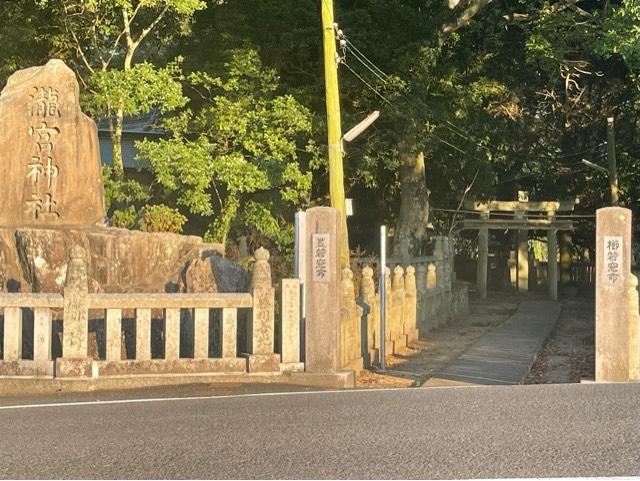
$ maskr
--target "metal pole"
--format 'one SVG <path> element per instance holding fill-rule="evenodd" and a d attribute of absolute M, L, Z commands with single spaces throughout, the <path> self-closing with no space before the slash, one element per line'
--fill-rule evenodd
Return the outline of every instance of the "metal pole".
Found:
<path fill-rule="evenodd" d="M 385 334 L 386 314 L 386 239 L 386 227 L 384 224 L 380 229 L 380 252 L 379 275 L 380 308 L 380 368 L 382 371 L 386 370 L 385 355 L 385 348 L 386 338 Z"/>

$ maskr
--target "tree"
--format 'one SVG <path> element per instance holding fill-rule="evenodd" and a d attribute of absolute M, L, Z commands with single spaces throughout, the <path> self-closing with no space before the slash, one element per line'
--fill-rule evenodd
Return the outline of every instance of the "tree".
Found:
<path fill-rule="evenodd" d="M 190 80 L 199 94 L 199 110 L 187 110 L 166 122 L 166 126 L 172 133 L 172 138 L 156 142 L 146 141 L 138 144 L 142 156 L 150 161 L 159 184 L 177 194 L 177 202 L 193 214 L 212 217 L 206 236 L 210 240 L 225 243 L 232 228 L 236 227 L 243 233 L 253 227 L 284 249 L 294 241 L 290 220 L 296 206 L 306 205 L 311 184 L 311 174 L 300 169 L 299 158 L 301 153 L 314 151 L 308 143 L 311 130 L 311 113 L 291 96 L 277 94 L 278 78 L 274 70 L 263 67 L 256 51 L 240 51 L 226 65 L 228 74 L 223 78 L 200 72 L 190 74 Z"/>
<path fill-rule="evenodd" d="M 142 55 L 151 58 L 160 56 L 159 51 L 167 46 L 173 37 L 188 32 L 189 23 L 195 11 L 206 8 L 204 0 L 39 0 L 40 5 L 44 8 L 53 9 L 60 24 L 61 35 L 57 39 L 57 47 L 60 53 L 72 60 L 76 71 L 84 84 L 88 111 L 95 116 L 112 119 L 113 160 L 116 177 L 123 177 L 123 165 L 121 140 L 124 117 L 149 113 L 155 107 L 165 112 L 183 106 L 186 101 L 181 92 L 179 59 L 160 69 L 150 62 L 139 60 Z M 155 53 L 150 45 L 143 50 L 144 42 L 155 41 Z"/>

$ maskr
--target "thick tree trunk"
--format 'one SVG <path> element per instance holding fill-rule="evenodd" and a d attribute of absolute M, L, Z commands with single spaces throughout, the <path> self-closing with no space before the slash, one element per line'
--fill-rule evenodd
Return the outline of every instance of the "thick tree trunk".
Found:
<path fill-rule="evenodd" d="M 429 191 L 426 186 L 425 177 L 425 164 L 423 152 L 415 152 L 408 148 L 401 147 L 400 153 L 401 159 L 400 177 L 401 183 L 401 203 L 398 221 L 394 238 L 393 256 L 408 260 L 410 257 L 422 254 L 427 240 L 427 225 L 429 217 Z"/>

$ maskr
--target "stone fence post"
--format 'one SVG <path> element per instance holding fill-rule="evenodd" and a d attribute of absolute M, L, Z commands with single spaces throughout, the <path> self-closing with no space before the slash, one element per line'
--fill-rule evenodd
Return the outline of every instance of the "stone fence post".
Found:
<path fill-rule="evenodd" d="M 595 372 L 596 382 L 624 382 L 640 380 L 640 339 L 638 295 L 637 288 L 638 280 L 631 272 L 631 232 L 632 212 L 628 209 L 617 207 L 610 207 L 597 210 L 596 222 L 596 367 Z"/>
<path fill-rule="evenodd" d="M 56 377 L 90 377 L 92 373 L 92 358 L 88 356 L 88 289 L 86 252 L 83 247 L 76 245 L 69 249 L 69 261 L 67 267 L 65 285 L 63 292 L 64 299 L 63 324 L 63 357 L 56 360 Z"/>
<path fill-rule="evenodd" d="M 251 282 L 251 291 L 253 298 L 253 308 L 248 333 L 249 354 L 247 356 L 247 366 L 248 372 L 272 372 L 280 370 L 280 356 L 274 353 L 275 305 L 275 290 L 272 285 L 270 265 L 268 261 L 270 256 L 269 252 L 261 247 L 254 252 L 255 262 Z"/>
<path fill-rule="evenodd" d="M 307 222 L 305 239 L 307 256 L 305 261 L 306 277 L 305 363 L 305 372 L 337 372 L 340 368 L 340 325 L 341 301 L 340 278 L 340 227 L 338 210 L 330 207 L 316 207 L 307 210 Z"/>

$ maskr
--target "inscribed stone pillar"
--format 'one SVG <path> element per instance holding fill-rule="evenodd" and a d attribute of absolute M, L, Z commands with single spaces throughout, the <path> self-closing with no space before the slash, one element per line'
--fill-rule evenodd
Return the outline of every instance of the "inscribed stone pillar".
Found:
<path fill-rule="evenodd" d="M 82 113 L 79 106 L 79 88 L 74 72 L 60 60 L 51 60 L 44 66 L 34 67 L 16 72 L 9 79 L 0 96 L 0 150 L 2 157 L 0 164 L 0 177 L 3 181 L 3 188 L 0 194 L 0 226 L 80 225 L 103 224 L 105 215 L 97 130 L 94 121 Z"/>
<path fill-rule="evenodd" d="M 518 231 L 518 245 L 517 268 L 518 290 L 520 292 L 528 292 L 529 274 L 529 261 L 528 238 L 528 230 L 523 229 Z"/>
<path fill-rule="evenodd" d="M 340 225 L 340 217 L 336 209 L 328 207 L 315 207 L 307 211 L 306 242 L 307 252 L 306 271 L 306 297 L 305 350 L 305 370 L 309 372 L 336 372 L 340 367 L 340 315 L 341 311 L 340 286 L 340 257 L 339 253 Z"/>
<path fill-rule="evenodd" d="M 488 228 L 482 228 L 479 230 L 478 245 L 478 253 L 477 276 L 477 288 L 478 292 L 483 300 L 487 295 L 487 287 L 488 265 L 488 247 L 489 233 Z"/>
<path fill-rule="evenodd" d="M 282 358 L 282 363 L 300 363 L 300 289 L 301 285 L 299 279 L 281 279 L 281 297 L 280 350 Z"/>
<path fill-rule="evenodd" d="M 558 300 L 558 253 L 557 230 L 553 229 L 548 229 L 547 234 L 548 260 L 547 265 L 547 272 L 549 295 L 552 300 Z"/>
<path fill-rule="evenodd" d="M 88 355 L 88 292 L 86 254 L 85 249 L 77 245 L 70 248 L 64 291 L 63 332 L 63 358 L 57 360 L 56 375 L 60 377 L 83 377 L 90 376 L 92 359 Z"/>
<path fill-rule="evenodd" d="M 628 209 L 617 207 L 610 207 L 597 210 L 596 221 L 596 366 L 595 373 L 597 382 L 624 382 L 638 380 L 638 367 L 640 360 L 638 325 L 639 321 L 638 306 L 637 279 L 631 273 L 631 230 L 632 212 Z"/>
<path fill-rule="evenodd" d="M 269 252 L 261 247 L 254 252 L 255 261 L 251 282 L 253 301 L 253 306 L 250 327 L 248 331 L 249 337 L 250 354 L 248 356 L 248 372 L 280 371 L 280 356 L 274 353 L 275 305 L 275 291 L 272 286 L 270 265 L 268 261 L 270 256 Z"/>

